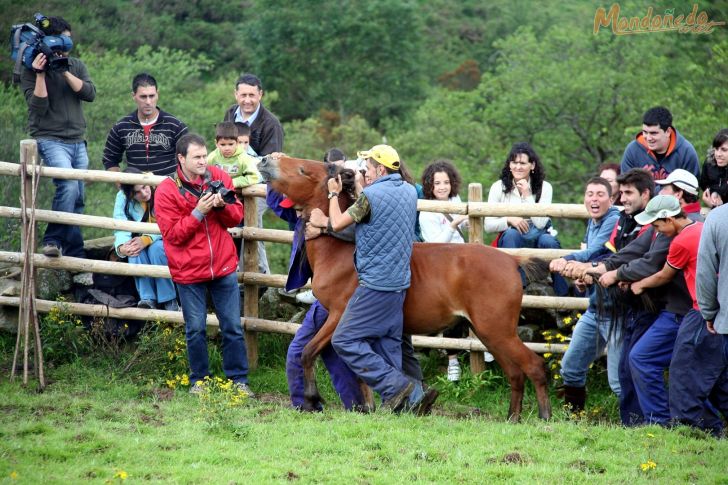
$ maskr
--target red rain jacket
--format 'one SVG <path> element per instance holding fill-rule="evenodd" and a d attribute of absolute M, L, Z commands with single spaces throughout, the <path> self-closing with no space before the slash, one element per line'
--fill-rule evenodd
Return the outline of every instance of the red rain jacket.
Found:
<path fill-rule="evenodd" d="M 202 282 L 220 278 L 236 271 L 238 264 L 237 252 L 231 235 L 227 232 L 227 228 L 238 226 L 242 220 L 244 208 L 238 200 L 233 204 L 227 204 L 220 210 L 212 209 L 200 222 L 192 213 L 198 203 L 198 197 L 181 187 L 181 181 L 187 181 L 178 165 L 177 170 L 178 179 L 170 178 L 163 181 L 156 189 L 154 205 L 157 222 L 161 231 L 169 268 L 172 278 L 176 283 L 189 284 Z M 211 180 L 222 180 L 227 189 L 233 189 L 232 180 L 223 170 L 213 166 L 207 168 Z M 202 191 L 208 186 L 200 176 L 196 182 L 188 183 L 198 191 Z"/>

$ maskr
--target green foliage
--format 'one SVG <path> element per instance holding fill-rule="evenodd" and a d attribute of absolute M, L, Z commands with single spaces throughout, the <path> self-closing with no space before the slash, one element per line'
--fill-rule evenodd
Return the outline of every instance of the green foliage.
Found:
<path fill-rule="evenodd" d="M 61 365 L 75 360 L 87 354 L 93 346 L 93 342 L 79 317 L 71 313 L 67 306 L 61 301 L 59 305 L 54 306 L 49 312 L 41 318 L 40 327 L 40 332 L 43 348 L 44 361 L 52 365 Z"/>
<path fill-rule="evenodd" d="M 260 75 L 267 87 L 277 90 L 281 97 L 275 111 L 285 119 L 307 117 L 323 108 L 339 113 L 342 119 L 358 113 L 376 126 L 382 118 L 402 116 L 422 98 L 425 89 L 424 38 L 420 35 L 422 24 L 416 4 L 411 1 L 376 0 L 364 3 L 348 0 L 337 2 L 310 0 L 294 3 L 279 1 L 257 1 L 255 5 L 256 15 L 250 24 L 249 45 L 252 55 L 251 63 L 254 71 Z"/>

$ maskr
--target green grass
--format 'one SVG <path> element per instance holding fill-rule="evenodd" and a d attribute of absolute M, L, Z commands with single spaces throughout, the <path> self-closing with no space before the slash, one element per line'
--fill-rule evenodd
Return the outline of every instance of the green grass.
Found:
<path fill-rule="evenodd" d="M 327 405 L 324 413 L 306 414 L 288 409 L 283 360 L 287 337 L 261 335 L 261 367 L 251 374 L 251 385 L 261 398 L 238 407 L 227 407 L 224 397 L 216 409 L 181 389 L 169 391 L 157 371 L 121 373 L 125 353 L 112 359 L 94 354 L 48 369 L 50 384 L 42 394 L 7 379 L 10 345 L 1 345 L 2 375 L 0 382 L 0 482 L 35 483 L 119 482 L 212 483 L 402 483 L 406 482 L 445 483 L 537 482 L 580 483 L 587 480 L 605 483 L 728 483 L 727 444 L 686 428 L 667 430 L 656 427 L 625 429 L 617 424 L 615 399 L 607 392 L 604 377 L 592 372 L 588 417 L 570 421 L 557 407 L 553 421 L 538 420 L 532 388 L 527 388 L 523 423 L 510 425 L 504 421 L 509 392 L 497 369 L 474 377 L 467 372 L 458 387 L 441 379 L 443 359 L 434 353 L 422 359 L 428 381 L 443 391 L 432 416 L 420 418 L 379 413 L 367 415 L 343 412 L 322 369 L 317 372 Z M 651 460 L 656 466 L 643 472 L 641 465 Z"/>

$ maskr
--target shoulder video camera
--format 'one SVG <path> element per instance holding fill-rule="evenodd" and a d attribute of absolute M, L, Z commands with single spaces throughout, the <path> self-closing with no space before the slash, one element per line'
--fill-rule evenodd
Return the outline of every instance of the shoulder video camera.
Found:
<path fill-rule="evenodd" d="M 70 51 L 73 47 L 72 39 L 65 35 L 46 35 L 42 29 L 50 26 L 50 20 L 40 13 L 36 13 L 34 17 L 35 23 L 16 24 L 12 26 L 10 36 L 10 43 L 11 57 L 15 62 L 14 76 L 19 82 L 20 69 L 21 65 L 29 69 L 33 69 L 32 65 L 35 58 L 39 53 L 45 54 L 48 60 L 45 70 L 58 71 L 64 71 L 68 69 L 68 58 L 62 54 Z"/>

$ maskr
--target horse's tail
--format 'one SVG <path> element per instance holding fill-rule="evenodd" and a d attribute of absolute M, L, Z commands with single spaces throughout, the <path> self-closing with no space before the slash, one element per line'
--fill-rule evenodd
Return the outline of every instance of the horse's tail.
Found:
<path fill-rule="evenodd" d="M 533 257 L 514 257 L 525 276 L 527 284 L 537 281 L 545 280 L 549 274 L 549 262 L 541 258 Z"/>

